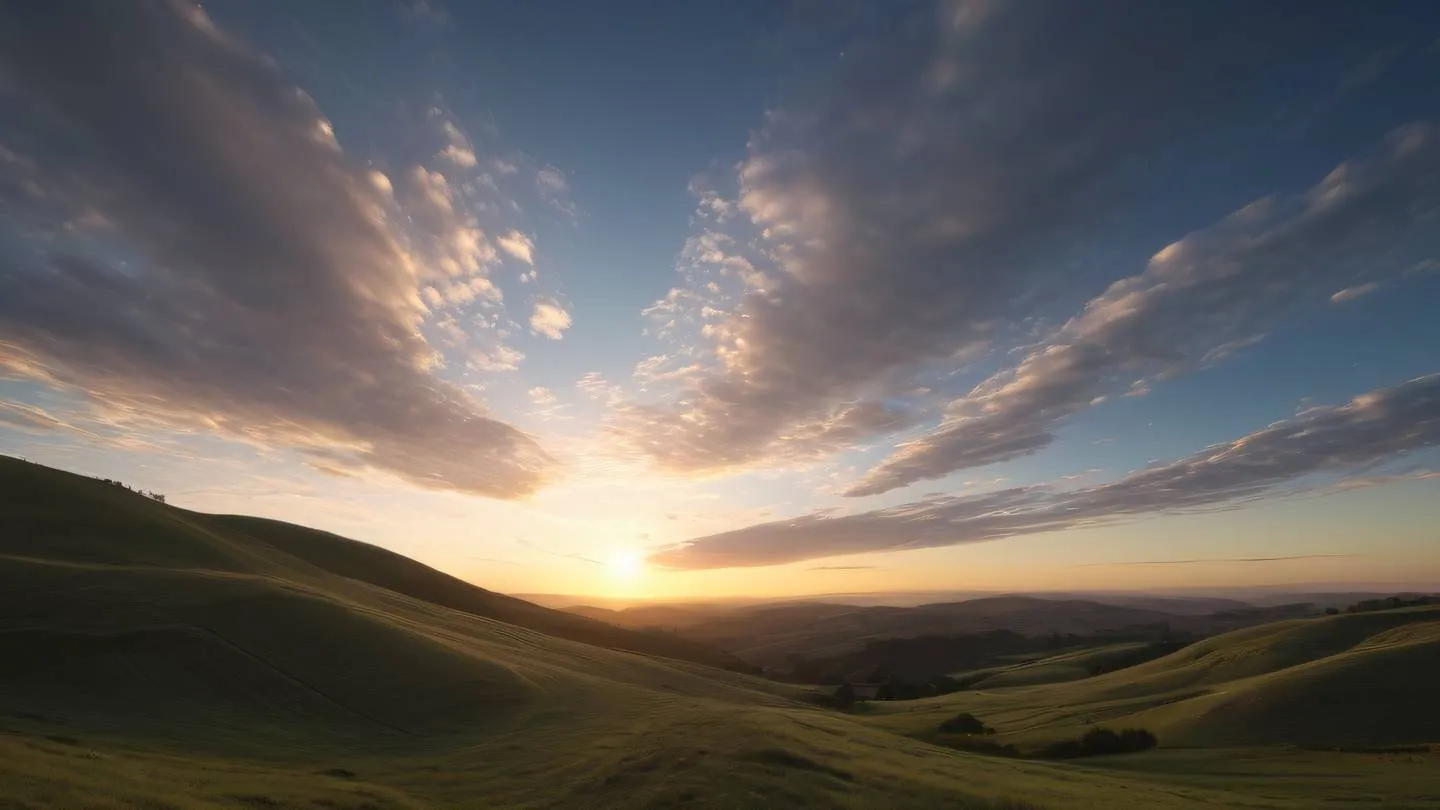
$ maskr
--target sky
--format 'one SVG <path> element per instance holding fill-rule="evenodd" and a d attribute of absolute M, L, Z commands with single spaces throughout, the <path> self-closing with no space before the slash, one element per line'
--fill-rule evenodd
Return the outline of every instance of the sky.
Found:
<path fill-rule="evenodd" d="M 1440 35 L 1440 4 L 1200 1 L 662 2 L 383 0 L 303 3 L 70 0 L 0 7 L 0 452 L 165 493 L 179 507 L 286 519 L 381 545 L 493 590 L 636 599 L 946 590 L 1118 590 L 1319 584 L 1409 588 L 1440 584 Z"/>

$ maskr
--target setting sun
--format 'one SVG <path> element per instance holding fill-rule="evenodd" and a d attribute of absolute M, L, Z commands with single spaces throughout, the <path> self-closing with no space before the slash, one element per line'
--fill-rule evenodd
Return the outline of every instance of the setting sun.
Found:
<path fill-rule="evenodd" d="M 624 580 L 632 580 L 638 577 L 644 571 L 644 559 L 642 555 L 632 550 L 621 550 L 613 553 L 608 560 L 606 567 L 613 578 Z"/>

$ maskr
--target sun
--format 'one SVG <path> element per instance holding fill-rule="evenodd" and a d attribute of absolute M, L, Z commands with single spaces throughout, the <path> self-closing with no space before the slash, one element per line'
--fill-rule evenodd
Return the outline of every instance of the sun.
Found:
<path fill-rule="evenodd" d="M 643 572 L 645 564 L 643 556 L 639 553 L 632 550 L 620 550 L 613 553 L 608 560 L 607 568 L 612 577 L 621 580 L 632 580 L 638 577 Z"/>

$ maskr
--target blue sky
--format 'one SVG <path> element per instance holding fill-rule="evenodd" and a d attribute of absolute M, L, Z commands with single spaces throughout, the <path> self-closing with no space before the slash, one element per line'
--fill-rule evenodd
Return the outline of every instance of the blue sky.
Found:
<path fill-rule="evenodd" d="M 82 3 L 73 15 L 13 8 L 0 41 L 0 451 L 161 490 L 188 508 L 274 515 L 388 546 L 492 588 L 636 597 L 956 588 L 1002 590 L 1328 582 L 1423 584 L 1440 575 L 1440 457 L 1440 248 L 1440 12 L 1410 4 L 1117 3 L 1106 16 L 1070 3 L 407 3 Z"/>

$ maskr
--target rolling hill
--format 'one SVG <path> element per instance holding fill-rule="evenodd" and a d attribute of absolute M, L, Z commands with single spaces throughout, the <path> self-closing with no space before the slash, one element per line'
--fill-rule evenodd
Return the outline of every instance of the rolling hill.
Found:
<path fill-rule="evenodd" d="M 1233 601 L 1118 597 L 1123 604 L 1112 604 L 1091 599 L 1010 595 L 906 607 L 865 607 L 823 602 L 799 602 L 731 607 L 691 605 L 640 606 L 619 610 L 586 606 L 567 607 L 569 612 L 634 629 L 652 628 L 671 631 L 677 636 L 724 649 L 749 662 L 766 667 L 782 666 L 793 654 L 813 658 L 835 657 L 860 649 L 869 641 L 924 636 L 949 636 L 1005 630 L 1029 636 L 1080 635 L 1163 627 L 1179 632 L 1209 634 L 1319 612 L 1305 603 L 1258 608 Z"/>
<path fill-rule="evenodd" d="M 1071 655 L 1042 660 L 1001 673 L 977 684 L 975 690 L 919 701 L 880 720 L 882 725 L 919 732 L 958 710 L 975 713 L 1002 733 L 1000 738 L 1024 744 L 1072 737 L 1095 725 L 1142 727 L 1156 732 L 1165 745 L 1188 747 L 1287 745 L 1368 749 L 1440 741 L 1440 702 L 1434 698 L 1432 679 L 1440 669 L 1440 607 L 1433 606 L 1272 623 L 1209 638 L 1164 657 L 1092 678 L 1076 679 L 1064 676 Z"/>
<path fill-rule="evenodd" d="M 722 668 L 735 660 L 705 648 L 561 614 L 471 586 L 381 549 L 274 521 L 201 514 L 168 506 L 93 479 L 0 457 L 0 808 L 188 808 L 671 807 L 1192 807 L 1440 806 L 1440 772 L 1432 756 L 1407 760 L 1276 749 L 1241 755 L 1229 748 L 1165 751 L 1083 765 L 1004 759 L 957 751 L 917 733 L 918 725 L 957 704 L 923 701 L 847 714 L 814 706 L 806 691 Z M 1279 723 L 1294 715 L 1281 674 L 1302 673 L 1303 699 L 1364 683 L 1372 661 L 1403 662 L 1396 674 L 1426 666 L 1432 638 L 1419 622 L 1383 612 L 1360 617 L 1368 632 L 1303 621 L 1247 637 L 1255 648 L 1284 654 L 1267 665 L 1233 660 L 1231 641 L 1214 648 L 1230 679 L 1204 687 L 1211 659 L 1163 659 L 1099 678 L 1047 686 L 1051 696 L 1019 689 L 951 696 L 986 702 L 999 723 L 1023 733 L 1024 701 L 1047 706 L 1066 694 L 1136 712 L 1164 708 L 1163 695 L 1245 681 L 1255 703 L 1237 724 Z M 1197 741 L 1233 739 L 1243 728 L 1183 725 L 1191 711 L 1166 727 Z M 1366 741 L 1384 736 L 1364 713 L 1335 715 Z M 1310 773 L 1276 798 L 1272 780 L 1278 773 Z M 1313 626 L 1323 630 L 1307 647 L 1282 641 Z M 1421 715 L 1398 739 L 1423 737 L 1430 723 Z M 1417 694 L 1403 683 L 1386 683 L 1400 697 Z M 1251 763 L 1219 780 L 1214 771 Z"/>
<path fill-rule="evenodd" d="M 328 587 L 342 582 L 344 588 L 369 585 L 480 617 L 510 623 L 555 636 L 602 646 L 745 670 L 744 663 L 713 648 L 661 634 L 632 631 L 485 590 L 384 549 L 293 524 L 251 517 L 200 514 L 172 508 L 117 486 L 8 458 L 0 458 L 0 485 L 16 506 L 11 527 L 0 541 L 0 554 L 81 564 L 133 565 L 207 571 L 282 579 Z"/>

